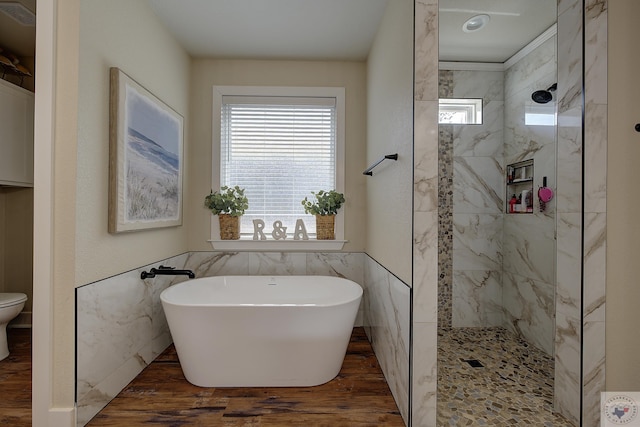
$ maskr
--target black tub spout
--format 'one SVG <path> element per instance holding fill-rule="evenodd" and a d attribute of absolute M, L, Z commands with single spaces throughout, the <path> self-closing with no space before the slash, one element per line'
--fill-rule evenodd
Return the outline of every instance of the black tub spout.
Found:
<path fill-rule="evenodd" d="M 175 269 L 175 267 L 170 267 L 161 265 L 157 268 L 150 268 L 149 272 L 143 271 L 141 274 L 141 278 L 142 280 L 155 277 L 157 275 L 185 275 L 191 278 L 195 278 L 195 275 L 192 270 L 180 269 Z"/>

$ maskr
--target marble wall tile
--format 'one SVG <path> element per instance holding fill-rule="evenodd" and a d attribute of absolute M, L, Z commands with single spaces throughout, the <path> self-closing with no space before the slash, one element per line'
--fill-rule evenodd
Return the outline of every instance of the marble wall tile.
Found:
<path fill-rule="evenodd" d="M 541 215 L 507 215 L 504 220 L 504 240 L 503 244 L 504 264 L 504 271 L 518 274 L 524 277 L 548 283 L 555 283 L 556 278 L 555 269 L 555 253 L 556 249 L 555 234 L 555 219 Z"/>
<path fill-rule="evenodd" d="M 605 321 L 606 277 L 606 213 L 584 213 L 584 219 L 585 223 L 584 230 L 584 261 L 583 319 L 588 322 Z"/>
<path fill-rule="evenodd" d="M 551 144 L 555 147 L 556 137 L 555 126 L 533 126 L 526 123 L 526 113 L 533 108 L 543 109 L 545 113 L 552 114 L 556 112 L 554 102 L 543 105 L 534 103 L 531 99 L 531 94 L 537 90 L 546 89 L 557 81 L 556 46 L 556 38 L 554 37 L 545 42 L 528 55 L 506 70 L 505 75 L 505 163 L 512 163 L 531 158 L 536 159 L 536 163 L 543 158 L 550 155 L 555 161 L 555 153 L 540 153 L 544 146 Z"/>
<path fill-rule="evenodd" d="M 249 252 L 216 252 L 204 251 L 202 252 L 192 252 L 188 253 L 185 263 L 185 268 L 190 269 L 195 273 L 196 277 L 204 277 L 230 275 L 249 275 Z"/>
<path fill-rule="evenodd" d="M 453 292 L 452 327 L 502 327 L 504 323 L 502 301 L 503 297 L 502 274 L 498 271 L 464 270 L 454 270 L 453 275 Z"/>
<path fill-rule="evenodd" d="M 438 203 L 438 148 L 437 144 L 438 134 L 437 118 L 438 114 L 438 100 L 433 101 L 420 101 L 414 103 L 414 195 L 413 199 L 415 211 L 427 212 L 432 211 L 437 211 Z"/>
<path fill-rule="evenodd" d="M 249 275 L 304 275 L 306 272 L 306 255 L 302 253 L 270 252 L 265 252 L 261 253 L 253 252 L 249 254 Z"/>
<path fill-rule="evenodd" d="M 555 309 L 553 284 L 535 280 L 518 275 L 504 272 L 503 277 L 503 301 L 505 322 L 504 326 L 509 330 L 550 355 L 554 355 L 554 344 L 555 338 L 554 327 Z"/>
<path fill-rule="evenodd" d="M 500 71 L 463 71 L 457 70 L 453 72 L 453 81 L 452 96 L 456 98 L 482 98 L 485 105 L 491 101 L 504 101 L 504 72 Z"/>
<path fill-rule="evenodd" d="M 412 283 L 414 295 L 418 292 L 422 295 L 437 295 L 438 278 L 438 249 L 437 236 L 432 243 L 424 238 L 432 233 L 437 234 L 438 226 L 438 119 L 438 0 L 415 0 L 414 109 L 414 132 L 413 261 Z M 417 323 L 416 318 L 424 317 L 426 313 L 421 313 L 425 306 L 415 306 L 410 308 L 412 312 L 412 327 L 411 382 L 408 384 L 411 390 L 411 419 L 404 418 L 406 423 L 415 427 L 424 425 L 436 426 L 436 403 L 437 375 L 435 367 L 437 358 L 437 323 Z M 424 325 L 429 325 L 426 333 Z"/>
<path fill-rule="evenodd" d="M 580 379 L 581 335 L 580 337 L 581 319 L 567 316 L 557 311 L 556 316 L 555 360 L 554 393 L 554 408 L 570 420 L 579 425 L 580 413 L 580 398 L 581 394 Z"/>
<path fill-rule="evenodd" d="M 410 330 L 410 314 L 411 308 L 410 287 L 391 274 L 373 259 L 366 255 L 364 272 L 366 285 L 365 292 L 365 329 L 384 374 L 404 420 L 408 422 L 409 412 L 409 352 Z"/>
<path fill-rule="evenodd" d="M 583 17 L 582 2 L 574 0 L 561 0 L 558 5 L 558 19 L 557 23 L 558 31 L 558 80 L 557 101 L 559 114 L 574 109 L 580 108 L 583 102 L 582 97 L 583 78 L 582 74 L 583 68 L 583 45 L 582 41 L 583 31 Z"/>
<path fill-rule="evenodd" d="M 364 285 L 364 253 L 306 253 L 306 275 L 325 275 L 341 277 L 351 280 L 359 284 Z"/>
<path fill-rule="evenodd" d="M 582 129 L 582 107 L 559 114 L 558 121 L 558 161 L 556 207 L 558 212 L 581 212 L 582 208 L 582 158 L 583 152 Z"/>
<path fill-rule="evenodd" d="M 504 140 L 503 136 L 504 120 L 504 104 L 502 100 L 496 101 L 486 101 L 483 110 L 483 123 L 476 125 L 452 125 L 453 129 L 454 147 L 454 156 L 473 157 L 490 157 L 502 159 L 504 150 Z"/>
<path fill-rule="evenodd" d="M 453 198 L 453 208 L 455 213 L 490 213 L 494 214 L 501 213 L 504 208 L 504 172 L 501 159 L 486 157 L 454 157 Z"/>
<path fill-rule="evenodd" d="M 543 177 L 547 177 L 547 185 L 554 189 L 556 180 L 556 126 L 530 125 L 527 121 L 527 113 L 534 112 L 556 115 L 555 101 L 543 106 L 532 101 L 531 95 L 534 91 L 547 89 L 557 82 L 556 39 L 555 35 L 505 71 L 505 165 L 531 159 L 534 163 L 533 179 L 534 213 L 525 215 L 505 215 L 503 239 L 503 300 L 505 327 L 538 348 L 552 355 L 554 351 L 554 325 L 555 245 L 555 202 L 548 203 L 544 212 L 540 212 L 540 207 L 535 192 L 543 183 Z M 506 199 L 524 188 L 507 187 Z"/>
<path fill-rule="evenodd" d="M 581 257 L 582 233 L 582 213 L 558 213 L 557 224 L 557 275 L 556 298 L 556 312 L 576 318 L 581 316 L 581 268 L 582 261 Z"/>
<path fill-rule="evenodd" d="M 433 323 L 413 323 L 413 359 L 412 364 L 413 368 L 412 377 L 412 427 L 436 427 L 437 374 L 437 324 Z"/>
<path fill-rule="evenodd" d="M 422 279 L 430 278 L 430 274 L 436 280 L 437 265 L 438 257 L 438 228 L 437 213 L 429 212 L 414 212 L 414 277 L 418 277 Z M 438 296 L 437 284 L 428 282 L 422 280 L 418 281 L 414 280 L 413 291 L 413 318 L 414 322 L 437 322 L 437 294 Z"/>
<path fill-rule="evenodd" d="M 584 58 L 585 68 L 585 104 L 606 104 L 608 96 L 607 93 L 607 55 L 608 29 L 607 25 L 608 15 L 608 0 L 586 0 L 585 5 L 585 26 L 584 30 L 585 46 L 585 54 Z"/>
<path fill-rule="evenodd" d="M 503 248 L 502 238 L 503 224 L 503 215 L 475 214 L 453 214 L 454 232 L 453 249 L 454 256 L 453 265 L 454 270 L 487 270 L 498 271 L 502 270 Z"/>
<path fill-rule="evenodd" d="M 606 104 L 601 104 L 587 103 L 585 109 L 585 139 L 584 144 L 585 170 L 589 172 L 584 175 L 585 207 L 585 212 L 606 212 L 607 170 L 607 119 L 608 109 Z"/>
<path fill-rule="evenodd" d="M 161 264 L 181 268 L 187 256 L 177 256 L 152 265 L 147 266 L 78 288 L 76 292 L 77 312 L 77 340 L 76 344 L 77 360 L 77 424 L 84 425 L 114 397 L 161 352 L 171 343 L 171 339 L 165 317 L 160 305 L 159 295 L 161 291 L 173 284 L 186 280 L 181 276 L 159 276 L 153 279 L 140 280 L 140 272 Z"/>
<path fill-rule="evenodd" d="M 504 95 L 505 99 L 516 97 L 522 99 L 526 99 L 530 100 L 531 93 L 536 90 L 545 90 L 556 82 L 556 51 L 557 39 L 554 35 L 538 47 L 524 58 L 508 68 L 505 72 L 505 86 Z"/>
<path fill-rule="evenodd" d="M 415 52 L 414 61 L 415 65 L 414 78 L 414 95 L 416 101 L 437 101 L 438 97 L 438 85 L 437 78 L 433 78 L 438 74 L 438 11 L 438 0 L 415 0 Z"/>
<path fill-rule="evenodd" d="M 576 7 L 577 0 L 558 0 L 557 7 L 557 14 L 560 15 L 565 13 L 572 8 Z"/>
<path fill-rule="evenodd" d="M 583 332 L 583 404 L 582 421 L 584 426 L 598 426 L 600 422 L 599 400 L 601 392 L 605 390 L 605 352 L 606 256 L 606 222 L 607 202 L 606 198 L 607 154 L 607 116 L 608 112 L 607 67 L 608 0 L 585 0 L 584 57 L 585 136 L 584 147 L 585 166 L 584 189 L 584 212 L 585 229 L 584 233 Z"/>
<path fill-rule="evenodd" d="M 582 411 L 583 426 L 595 427 L 600 425 L 600 396 L 601 392 L 605 391 L 605 355 L 606 351 L 605 328 L 605 321 L 586 321 L 583 325 L 583 369 L 582 373 L 583 377 L 583 413 Z"/>
<path fill-rule="evenodd" d="M 581 298 L 582 286 L 581 279 L 582 249 L 581 245 L 582 211 L 583 142 L 582 138 L 583 96 L 583 2 L 578 0 L 559 0 L 558 9 L 558 162 L 556 205 L 558 216 L 558 247 L 557 260 L 558 266 L 556 304 L 555 379 L 554 402 L 556 409 L 568 418 L 577 422 L 581 419 L 580 408 L 580 398 L 582 391 L 580 387 L 581 341 Z"/>
<path fill-rule="evenodd" d="M 511 99 L 507 99 L 506 103 L 505 118 L 505 144 L 504 149 L 505 163 L 508 164 L 530 159 L 532 158 L 537 159 L 535 163 L 551 154 L 552 153 L 543 151 L 550 146 L 554 149 L 550 159 L 555 160 L 556 156 L 555 152 L 556 144 L 556 130 L 555 126 L 549 126 L 531 125 L 526 123 L 525 115 L 533 108 L 537 108 L 536 113 L 541 113 L 555 115 L 556 111 L 554 105 L 550 104 L 543 106 L 535 105 L 534 107 L 533 102 L 523 99 L 517 100 Z M 542 107 L 544 111 L 539 111 Z"/>

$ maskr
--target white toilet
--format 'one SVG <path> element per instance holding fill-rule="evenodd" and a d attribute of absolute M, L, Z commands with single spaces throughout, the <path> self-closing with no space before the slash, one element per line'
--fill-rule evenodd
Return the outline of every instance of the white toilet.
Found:
<path fill-rule="evenodd" d="M 5 359 L 9 354 L 6 330 L 7 324 L 17 316 L 22 310 L 27 299 L 26 295 L 22 293 L 0 293 L 0 360 Z"/>

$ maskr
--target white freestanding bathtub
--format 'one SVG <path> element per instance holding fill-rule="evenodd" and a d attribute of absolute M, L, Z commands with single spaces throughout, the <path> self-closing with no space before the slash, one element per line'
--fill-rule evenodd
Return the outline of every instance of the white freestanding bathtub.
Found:
<path fill-rule="evenodd" d="M 343 278 L 322 276 L 220 276 L 201 278 L 180 283 L 163 290 L 160 296 L 184 375 L 191 384 L 204 387 L 303 386 L 319 385 L 331 380 L 339 373 L 351 335 L 363 290 L 357 283 Z"/>

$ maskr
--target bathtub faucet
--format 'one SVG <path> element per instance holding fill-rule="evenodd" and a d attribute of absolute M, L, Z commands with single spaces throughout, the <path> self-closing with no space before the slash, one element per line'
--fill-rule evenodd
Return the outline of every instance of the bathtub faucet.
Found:
<path fill-rule="evenodd" d="M 152 278 L 158 275 L 186 275 L 190 278 L 195 278 L 195 275 L 192 270 L 185 270 L 175 269 L 175 267 L 170 267 L 161 265 L 157 268 L 150 268 L 149 272 L 143 271 L 141 274 L 141 279 Z"/>

